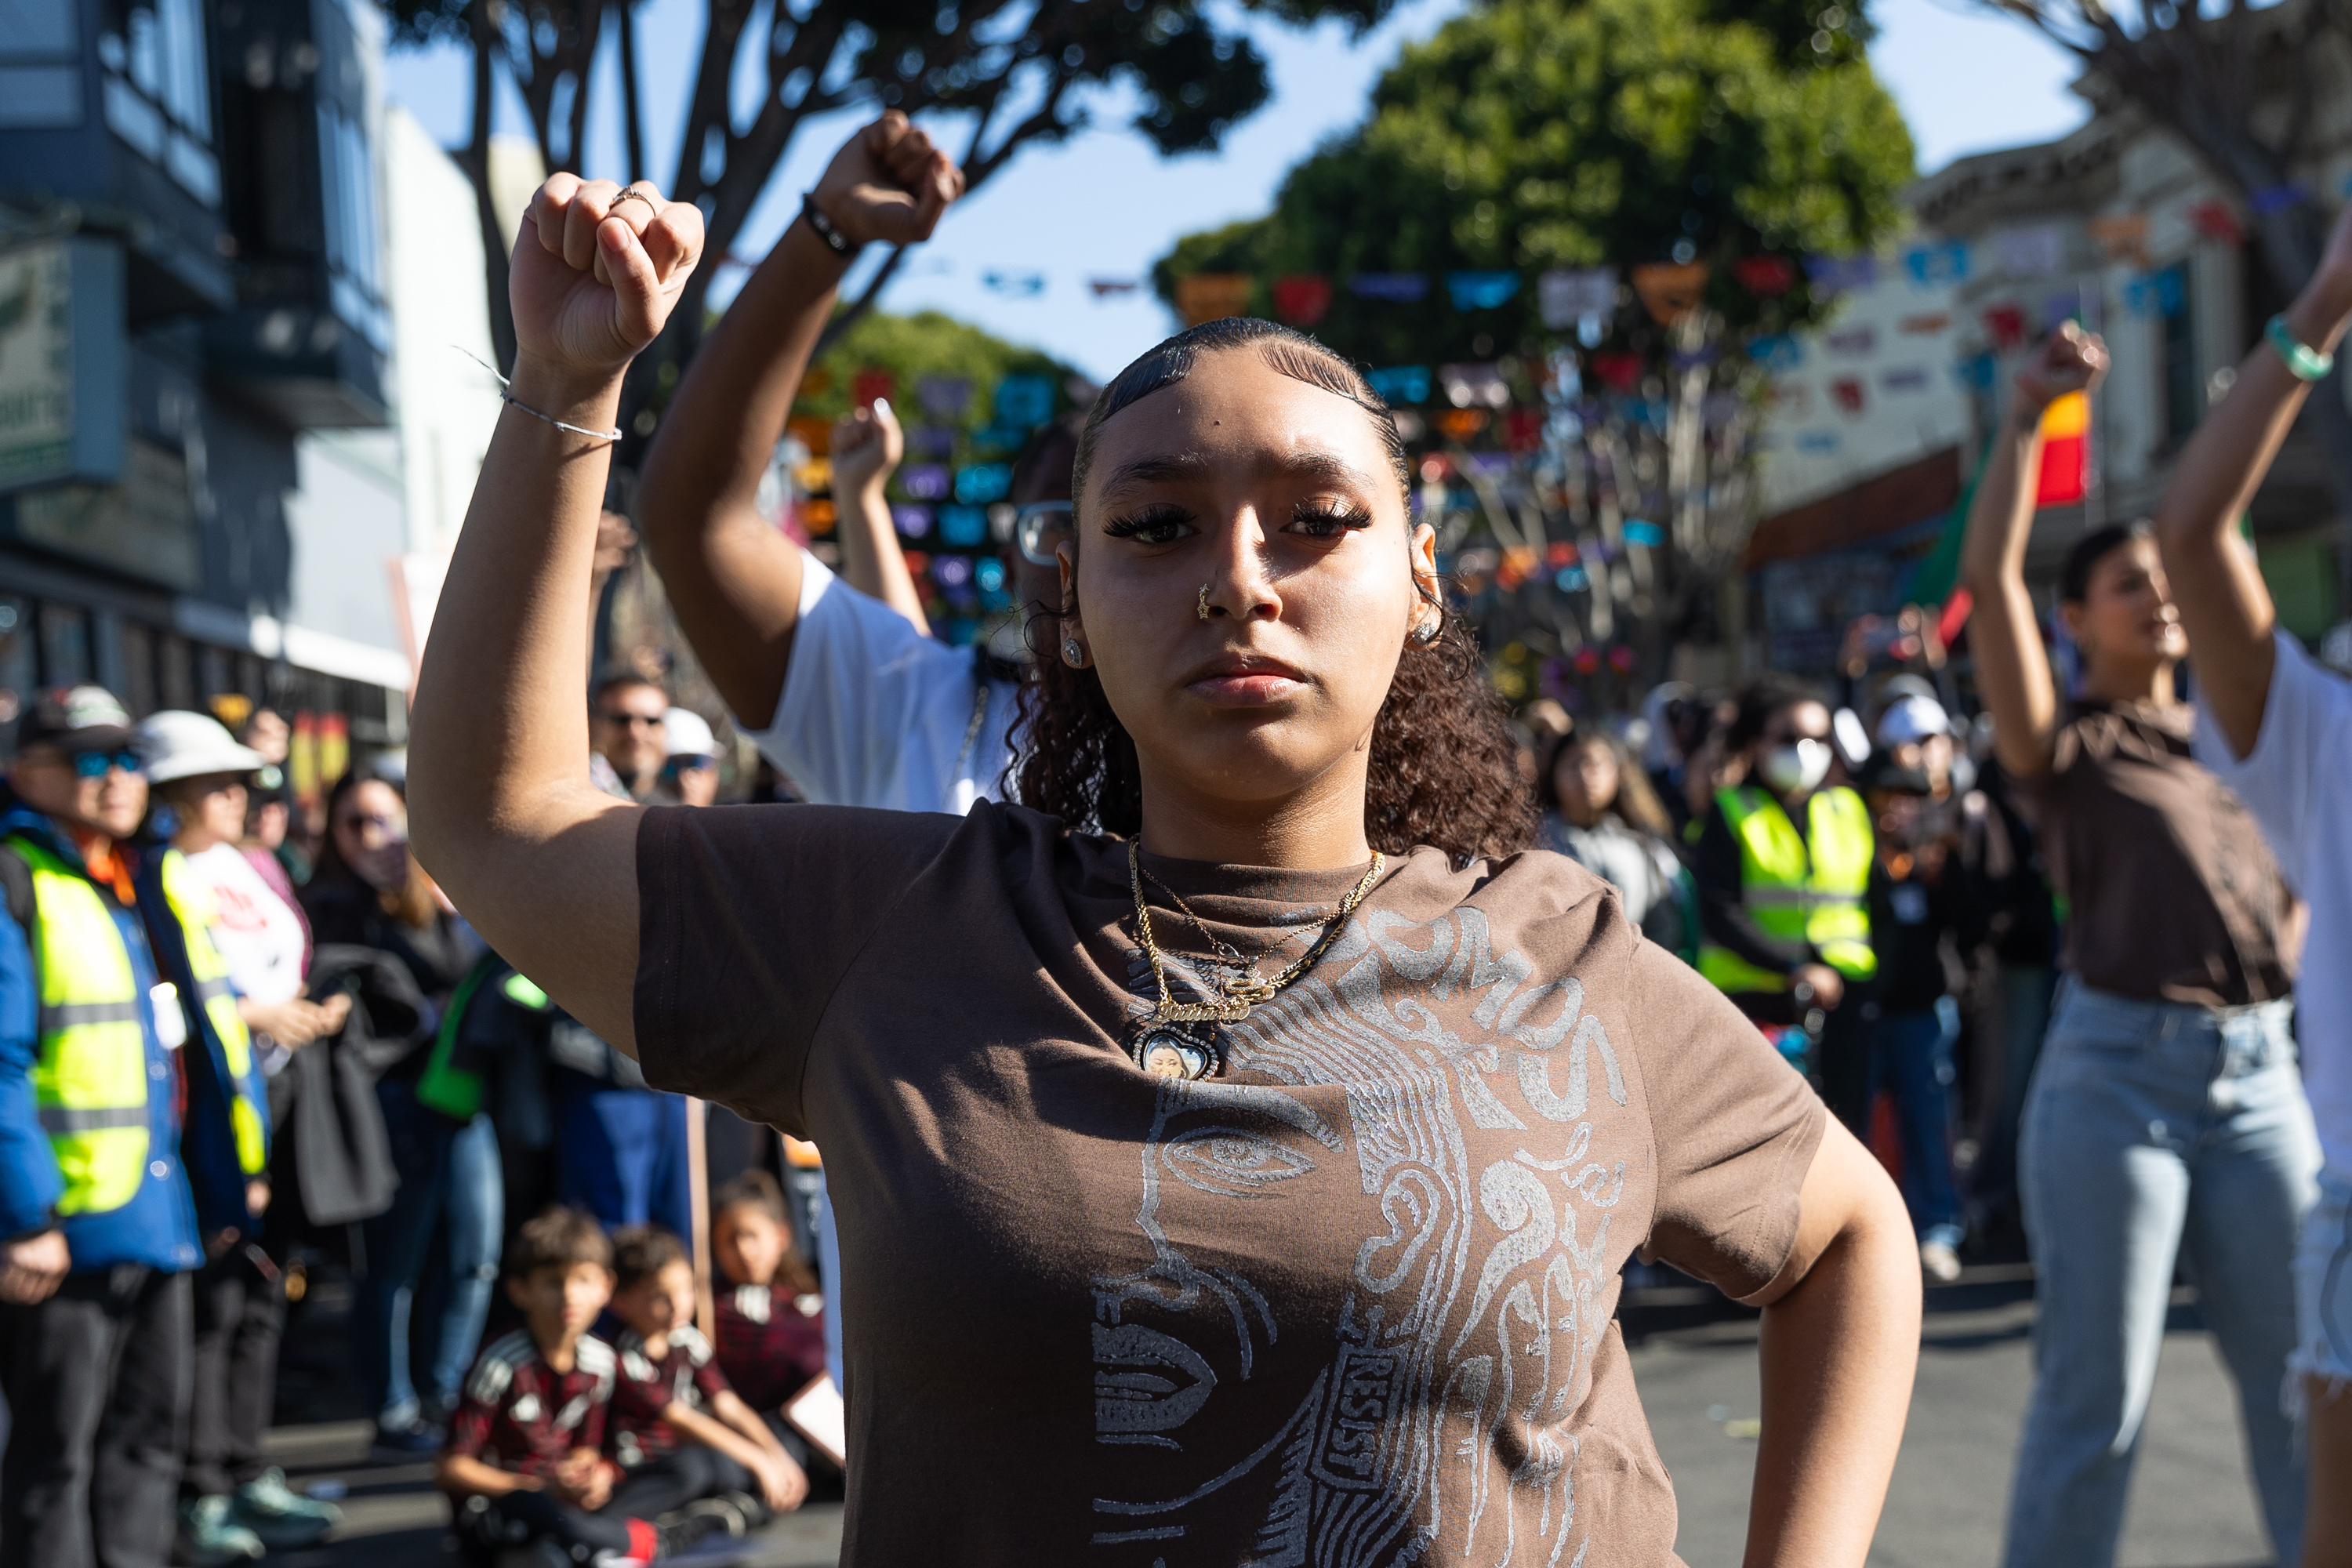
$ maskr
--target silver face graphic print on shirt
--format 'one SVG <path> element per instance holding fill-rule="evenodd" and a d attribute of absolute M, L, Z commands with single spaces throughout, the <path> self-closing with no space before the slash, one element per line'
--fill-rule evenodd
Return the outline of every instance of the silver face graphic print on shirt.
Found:
<path fill-rule="evenodd" d="M 1610 1313 L 1608 1288 L 1629 1241 L 1608 1245 L 1631 1149 L 1646 1137 L 1615 1049 L 1573 974 L 1539 984 L 1520 951 L 1493 954 L 1485 914 L 1466 906 L 1423 926 L 1377 910 L 1355 919 L 1315 973 L 1230 1029 L 1234 1072 L 1268 1082 L 1162 1083 L 1142 1147 L 1139 1226 L 1152 1260 L 1136 1272 L 1097 1279 L 1093 1336 L 1097 1439 L 1146 1461 L 1125 1475 L 1167 1480 L 1167 1489 L 1095 1500 L 1098 1547 L 1144 1547 L 1178 1568 L 1196 1531 L 1229 1541 L 1237 1510 L 1256 1518 L 1254 1563 L 1344 1568 L 1423 1561 L 1436 1543 L 1479 1563 L 1580 1563 L 1593 1521 L 1577 1510 L 1575 1421 Z M 1262 1278 L 1268 1257 L 1297 1259 L 1284 1279 Z M 1285 1208 L 1285 1197 L 1309 1189 L 1318 1204 Z"/>

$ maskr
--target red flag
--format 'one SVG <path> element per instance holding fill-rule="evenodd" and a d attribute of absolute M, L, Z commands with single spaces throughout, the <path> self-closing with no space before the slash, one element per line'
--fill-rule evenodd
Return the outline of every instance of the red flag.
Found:
<path fill-rule="evenodd" d="M 877 400 L 890 400 L 895 393 L 895 378 L 888 371 L 877 369 L 865 369 L 857 372 L 853 379 L 853 405 L 866 406 Z"/>
<path fill-rule="evenodd" d="M 1290 275 L 1276 279 L 1272 285 L 1272 300 L 1276 316 L 1285 322 L 1302 327 L 1310 327 L 1318 323 L 1327 312 L 1332 299 L 1332 286 L 1328 279 L 1319 275 Z"/>
<path fill-rule="evenodd" d="M 2089 402 L 2087 394 L 2077 392 L 2055 399 L 2045 410 L 2041 422 L 2043 447 L 2037 483 L 2037 506 L 2074 505 L 2085 500 L 2089 469 Z"/>

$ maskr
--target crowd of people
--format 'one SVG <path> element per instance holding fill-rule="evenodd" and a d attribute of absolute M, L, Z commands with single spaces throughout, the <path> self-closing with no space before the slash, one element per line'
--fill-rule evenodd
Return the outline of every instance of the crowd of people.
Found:
<path fill-rule="evenodd" d="M 432 1458 L 467 1563 L 655 1561 L 848 1485 L 845 1561 L 929 1552 L 950 1531 L 974 1563 L 1171 1551 L 1303 1561 L 1377 1538 L 1514 1560 L 1664 1559 L 1675 1531 L 1663 1470 L 1607 1460 L 1649 1443 L 1612 1314 L 1628 1270 L 1673 1266 L 1767 1315 L 1753 1549 L 1859 1564 L 1869 1544 L 1907 1405 L 1922 1286 L 1958 1280 L 1969 1252 L 2022 1243 L 2037 1267 L 2036 1379 L 2008 1510 L 2009 1564 L 2112 1563 L 2177 1264 L 2236 1378 L 2259 1503 L 2279 1560 L 2317 1568 L 2352 1552 L 2352 994 L 2321 953 L 2352 918 L 2352 817 L 2325 787 L 2352 731 L 2352 693 L 2285 637 L 2233 527 L 2352 313 L 2352 224 L 2184 451 L 2155 521 L 2086 532 L 2057 583 L 2060 682 L 2023 573 L 2042 406 L 2104 374 L 2104 345 L 2071 323 L 2026 357 L 1968 518 L 1966 658 L 1916 613 L 1822 687 L 1776 674 L 1720 693 L 1668 683 L 1630 714 L 1498 709 L 1412 514 L 1394 423 L 1355 370 L 1288 328 L 1227 320 L 1171 339 L 1021 454 L 1003 564 L 1025 614 L 971 648 L 932 637 L 882 498 L 903 442 L 887 402 L 859 407 L 833 433 L 839 574 L 771 528 L 751 503 L 848 258 L 865 239 L 922 239 L 961 188 L 953 164 L 895 114 L 854 136 L 679 383 L 636 492 L 635 523 L 731 727 L 797 805 L 713 812 L 727 749 L 648 672 L 583 676 L 614 389 L 698 258 L 698 216 L 643 189 L 551 179 L 514 253 L 519 367 L 427 654 L 411 749 L 353 768 L 310 823 L 283 788 L 282 725 L 126 711 L 95 687 L 47 695 L 20 722 L 0 836 L 0 1562 L 161 1563 L 219 1564 L 324 1535 L 337 1510 L 290 1488 L 262 1451 L 291 1274 L 349 1269 L 351 1366 L 385 1458 Z M 826 1385 L 848 1395 L 842 1450 L 793 1413 Z"/>

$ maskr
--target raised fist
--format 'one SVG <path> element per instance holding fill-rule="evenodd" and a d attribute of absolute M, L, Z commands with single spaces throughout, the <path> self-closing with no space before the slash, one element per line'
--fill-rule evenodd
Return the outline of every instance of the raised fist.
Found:
<path fill-rule="evenodd" d="M 858 406 L 835 422 L 828 447 L 835 495 L 886 481 L 903 458 L 904 436 L 889 402 L 877 398 L 869 405 Z"/>
<path fill-rule="evenodd" d="M 848 240 L 908 244 L 928 239 L 946 209 L 963 193 L 962 171 L 899 110 L 892 110 L 855 133 L 835 155 L 812 194 L 818 208 Z"/>
<path fill-rule="evenodd" d="M 2016 385 L 2026 410 L 2037 413 L 2061 396 L 2095 388 L 2103 380 L 2109 367 L 2109 356 L 2103 339 L 2070 321 L 2063 323 L 2029 354 L 2016 373 Z"/>
<path fill-rule="evenodd" d="M 520 357 L 539 360 L 552 369 L 588 376 L 615 374 L 659 334 L 702 253 L 703 227 L 700 212 L 690 204 L 666 202 L 643 181 L 624 190 L 610 181 L 584 181 L 567 172 L 551 175 L 534 195 L 512 252 L 509 289 Z"/>

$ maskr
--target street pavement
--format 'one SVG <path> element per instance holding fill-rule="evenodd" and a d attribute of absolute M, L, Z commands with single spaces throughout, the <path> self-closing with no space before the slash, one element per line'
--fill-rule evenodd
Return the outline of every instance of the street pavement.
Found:
<path fill-rule="evenodd" d="M 1998 1561 L 2012 1454 L 2030 1383 L 2031 1285 L 2022 1268 L 1974 1268 L 1959 1286 L 1932 1291 L 1908 1432 L 1870 1563 L 1886 1568 L 1991 1568 Z M 1622 1314 L 1638 1385 L 1681 1503 L 1680 1553 L 1693 1568 L 1734 1568 L 1741 1557 L 1759 1408 L 1755 1321 L 1696 1289 L 1645 1291 Z M 2247 1478 L 2232 1388 L 2184 1289 L 2177 1296 L 2131 1498 L 2121 1568 L 2248 1568 L 2271 1562 Z M 348 1422 L 278 1429 L 271 1447 L 297 1486 L 344 1487 L 345 1525 L 328 1543 L 272 1560 L 284 1568 L 404 1568 L 441 1561 L 446 1507 L 430 1487 L 430 1466 L 364 1467 L 368 1425 Z M 818 1568 L 836 1561 L 841 1520 L 838 1504 L 810 1508 L 762 1531 L 743 1561 L 747 1568 Z"/>

